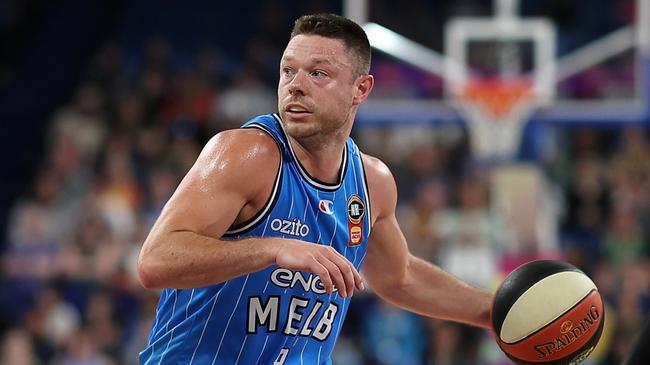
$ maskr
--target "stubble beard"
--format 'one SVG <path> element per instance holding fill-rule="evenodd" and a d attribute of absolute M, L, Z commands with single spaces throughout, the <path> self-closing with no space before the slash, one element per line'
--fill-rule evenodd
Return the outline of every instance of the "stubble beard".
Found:
<path fill-rule="evenodd" d="M 329 148 L 336 141 L 340 139 L 340 134 L 345 133 L 340 121 L 326 120 L 319 120 L 310 120 L 307 122 L 284 122 L 285 129 L 288 135 L 306 148 L 314 150 L 321 150 Z"/>
<path fill-rule="evenodd" d="M 322 130 L 322 126 L 318 122 L 313 120 L 296 122 L 283 118 L 283 123 L 286 130 L 287 134 L 293 138 L 298 140 L 307 139 L 313 138 L 321 134 Z"/>

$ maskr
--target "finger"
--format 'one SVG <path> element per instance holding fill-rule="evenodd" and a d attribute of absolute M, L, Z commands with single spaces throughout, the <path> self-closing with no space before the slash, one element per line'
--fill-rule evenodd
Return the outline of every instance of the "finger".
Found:
<path fill-rule="evenodd" d="M 332 259 L 338 267 L 342 274 L 346 287 L 345 286 L 347 295 L 351 297 L 353 294 L 355 286 L 355 274 L 356 270 L 352 264 L 343 256 L 337 253 Z"/>
<path fill-rule="evenodd" d="M 347 258 L 336 251 L 332 249 L 333 253 L 332 260 L 337 264 L 343 275 L 346 284 L 347 292 L 348 296 L 352 296 L 354 292 L 355 287 L 359 287 L 358 286 L 357 280 L 361 280 L 360 275 L 354 266 Z"/>
<path fill-rule="evenodd" d="M 351 286 L 353 289 L 355 288 L 359 290 L 364 290 L 365 288 L 363 282 L 363 280 L 360 274 L 356 268 L 352 263 L 349 263 L 351 272 L 352 283 Z"/>
<path fill-rule="evenodd" d="M 347 295 L 346 283 L 344 279 L 343 275 L 338 265 L 334 262 L 333 262 L 331 257 L 322 256 L 322 260 L 319 261 L 322 265 L 326 267 L 337 289 L 340 296 L 345 298 Z"/>
<path fill-rule="evenodd" d="M 362 277 L 356 268 L 355 269 L 353 265 L 354 282 L 355 286 L 358 290 L 364 290 L 365 288 Z"/>
<path fill-rule="evenodd" d="M 309 270 L 315 273 L 319 277 L 321 282 L 327 293 L 331 293 L 333 291 L 334 287 L 333 281 L 327 268 L 321 264 L 318 260 L 314 259 L 314 262 Z"/>

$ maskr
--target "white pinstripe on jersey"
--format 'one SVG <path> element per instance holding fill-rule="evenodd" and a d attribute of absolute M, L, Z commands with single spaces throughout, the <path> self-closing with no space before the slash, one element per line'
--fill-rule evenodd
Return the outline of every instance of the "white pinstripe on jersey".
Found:
<path fill-rule="evenodd" d="M 320 279 L 312 273 L 283 271 L 274 265 L 263 270 L 232 279 L 224 283 L 186 291 L 167 289 L 159 304 L 148 346 L 141 354 L 141 363 L 167 361 L 176 363 L 251 364 L 266 364 L 274 362 L 282 350 L 289 363 L 329 363 L 329 357 L 349 306 L 350 299 L 340 297 L 336 291 L 333 295 L 321 294 Z M 340 252 L 359 269 L 365 256 L 370 228 L 370 205 L 360 152 L 351 139 L 346 143 L 337 180 L 328 184 L 313 178 L 299 163 L 277 116 L 266 115 L 253 120 L 244 127 L 257 128 L 267 133 L 276 141 L 280 151 L 281 166 L 273 182 L 272 193 L 262 209 L 249 221 L 228 231 L 224 239 L 237 240 L 249 237 L 281 237 L 298 239 L 315 244 L 330 245 Z M 348 211 L 348 204 L 352 196 L 363 204 L 362 241 L 349 246 L 349 234 L 352 224 Z M 326 201 L 326 215 L 319 208 L 321 201 Z M 178 303 L 174 305 L 171 295 L 177 296 Z M 293 316 L 289 316 L 289 310 L 294 310 Z M 249 308 L 256 305 L 256 312 Z"/>

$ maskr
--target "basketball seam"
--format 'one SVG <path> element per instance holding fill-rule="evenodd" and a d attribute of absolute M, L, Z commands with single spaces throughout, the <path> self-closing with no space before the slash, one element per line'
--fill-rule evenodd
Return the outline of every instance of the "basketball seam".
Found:
<path fill-rule="evenodd" d="M 547 323 L 533 332 L 521 339 L 511 343 L 501 340 L 501 342 L 510 346 L 515 345 L 529 338 L 538 333 L 552 324 L 556 320 L 562 316 L 569 312 L 579 305 L 582 301 L 598 289 L 592 289 L 585 295 L 569 308 L 552 319 Z M 499 334 L 499 340 L 501 337 Z"/>
<path fill-rule="evenodd" d="M 536 268 L 537 272 L 531 278 L 531 284 L 517 289 L 513 294 L 512 298 L 507 300 L 503 298 L 499 301 L 497 295 L 493 304 L 492 317 L 493 328 L 497 334 L 501 334 L 502 325 L 510 309 L 519 297 L 534 285 L 534 283 L 553 274 L 569 271 L 583 273 L 581 270 L 565 263 L 551 260 L 539 260 L 523 264 L 515 269 L 500 285 L 496 292 L 501 291 L 504 286 L 512 284 L 510 279 L 520 270 L 526 266 L 538 266 L 541 268 Z M 542 266 L 552 264 L 552 266 L 544 269 Z M 498 308 L 509 308 L 506 310 Z"/>
<path fill-rule="evenodd" d="M 576 350 L 562 358 L 548 362 L 535 362 L 519 358 L 511 354 L 504 350 L 504 353 L 513 361 L 522 365 L 536 365 L 540 364 L 549 365 L 562 365 L 566 364 L 567 358 L 569 358 L 576 355 L 579 351 L 583 350 L 586 346 L 584 346 Z M 604 329 L 604 325 L 601 324 L 598 328 L 593 336 L 587 341 L 585 345 L 591 344 L 596 347 Z M 605 321 L 605 313 L 603 309 L 602 317 L 601 321 Z"/>

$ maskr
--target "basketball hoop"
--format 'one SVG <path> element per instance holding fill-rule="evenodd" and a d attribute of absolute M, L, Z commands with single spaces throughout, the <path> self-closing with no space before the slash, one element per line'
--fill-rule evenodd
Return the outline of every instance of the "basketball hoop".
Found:
<path fill-rule="evenodd" d="M 554 97 L 556 34 L 554 25 L 547 18 L 519 17 L 518 12 L 518 1 L 514 0 L 495 0 L 496 10 L 494 17 L 455 17 L 445 25 L 445 94 L 459 110 L 467 125 L 471 137 L 472 151 L 478 159 L 502 163 L 512 162 L 517 155 L 523 129 L 533 111 L 552 102 Z"/>
<path fill-rule="evenodd" d="M 465 118 L 467 119 L 473 150 L 478 157 L 485 160 L 507 160 L 516 156 L 521 138 L 521 133 L 525 122 L 534 108 L 536 100 L 532 84 L 528 79 L 475 78 L 469 80 L 465 85 L 460 87 L 460 92 L 455 95 L 455 100 Z"/>
<path fill-rule="evenodd" d="M 483 112 L 491 119 L 495 121 L 510 119 L 509 114 L 515 112 L 519 104 L 525 100 L 529 100 L 532 96 L 531 88 L 532 88 L 531 82 L 526 80 L 509 80 L 494 78 L 479 79 L 470 80 L 464 88 L 461 96 L 467 103 L 471 103 L 483 109 Z"/>

